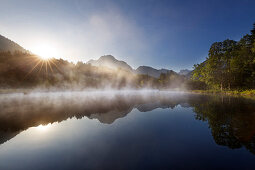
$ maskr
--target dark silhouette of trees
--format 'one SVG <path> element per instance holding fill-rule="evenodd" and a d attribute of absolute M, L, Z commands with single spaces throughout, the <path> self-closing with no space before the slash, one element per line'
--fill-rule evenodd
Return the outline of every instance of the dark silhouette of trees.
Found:
<path fill-rule="evenodd" d="M 204 96 L 197 100 L 191 100 L 190 104 L 193 108 L 194 112 L 197 114 L 196 119 L 203 121 L 208 122 L 209 127 L 211 130 L 212 135 L 216 143 L 220 145 L 226 146 L 232 149 L 239 148 L 243 146 L 248 150 L 254 154 L 255 154 L 255 124 L 254 126 L 255 118 L 254 110 L 255 108 L 254 102 L 255 101 L 241 98 L 230 97 L 216 96 Z"/>

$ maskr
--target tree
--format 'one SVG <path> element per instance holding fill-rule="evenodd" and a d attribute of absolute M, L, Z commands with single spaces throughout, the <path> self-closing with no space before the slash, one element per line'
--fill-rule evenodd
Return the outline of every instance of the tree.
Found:
<path fill-rule="evenodd" d="M 251 35 L 248 34 L 243 37 L 237 43 L 236 41 L 227 39 L 222 42 L 216 42 L 211 45 L 208 56 L 204 62 L 200 64 L 195 65 L 194 68 L 193 74 L 192 76 L 193 80 L 197 80 L 202 81 L 212 88 L 221 89 L 221 90 L 226 89 L 240 89 L 255 88 L 255 23 L 254 27 L 251 31 Z"/>

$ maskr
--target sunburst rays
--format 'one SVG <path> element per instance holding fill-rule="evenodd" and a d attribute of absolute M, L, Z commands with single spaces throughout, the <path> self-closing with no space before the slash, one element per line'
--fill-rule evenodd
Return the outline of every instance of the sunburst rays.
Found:
<path fill-rule="evenodd" d="M 39 57 L 35 56 L 35 58 L 29 59 L 31 60 L 26 63 L 29 65 L 33 64 L 33 66 L 30 70 L 25 76 L 25 79 L 30 76 L 33 72 L 37 71 L 37 75 L 42 74 L 46 75 L 47 78 L 49 73 L 49 72 L 54 73 L 54 68 L 56 68 L 59 72 L 60 70 L 56 63 L 55 62 L 56 59 L 53 58 L 49 59 L 43 59 Z"/>

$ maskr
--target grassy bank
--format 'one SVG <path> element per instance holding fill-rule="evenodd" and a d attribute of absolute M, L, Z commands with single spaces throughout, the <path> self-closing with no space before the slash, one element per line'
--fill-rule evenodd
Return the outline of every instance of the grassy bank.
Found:
<path fill-rule="evenodd" d="M 25 94 L 30 92 L 32 90 L 26 89 L 0 89 L 0 94 L 4 94 L 15 93 L 24 93 Z"/>
<path fill-rule="evenodd" d="M 251 89 L 253 90 L 222 90 L 224 91 L 218 90 L 194 90 L 190 91 L 193 93 L 206 94 L 221 94 L 226 95 L 239 96 L 246 97 L 250 98 L 255 99 L 255 89 Z"/>

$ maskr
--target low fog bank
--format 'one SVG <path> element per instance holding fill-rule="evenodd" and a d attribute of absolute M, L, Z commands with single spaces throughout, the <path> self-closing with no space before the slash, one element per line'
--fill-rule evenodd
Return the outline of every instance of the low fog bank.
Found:
<path fill-rule="evenodd" d="M 176 93 L 180 94 L 183 93 L 187 93 L 190 91 L 183 89 L 176 88 L 174 89 L 163 89 L 143 88 L 138 89 L 132 88 L 128 88 L 116 89 L 107 87 L 103 88 L 87 88 L 83 89 L 79 88 L 66 88 L 68 89 L 51 87 L 52 88 L 36 88 L 26 89 L 22 88 L 12 89 L 1 89 L 0 87 L 0 97 L 4 95 L 9 95 L 10 97 L 10 94 L 23 96 L 21 95 L 35 95 L 42 94 L 49 95 L 60 94 L 81 93 L 85 94 L 86 93 L 91 94 L 93 93 L 110 94 L 108 95 L 117 93 L 121 94 L 136 93 L 143 94 L 155 92 L 166 93 Z"/>
<path fill-rule="evenodd" d="M 165 90 L 170 89 L 179 89 L 183 90 L 188 89 L 195 89 L 196 83 L 192 81 L 189 77 L 170 71 L 165 73 L 161 73 L 159 77 L 154 77 L 147 74 L 138 74 L 124 68 L 113 69 L 103 66 L 94 66 L 90 64 L 79 62 L 75 64 L 61 59 L 41 60 L 38 56 L 27 53 L 17 52 L 13 53 L 5 52 L 0 52 L 0 91 L 8 92 L 23 89 L 27 91 L 36 89 L 40 89 L 46 91 L 80 90 L 95 89 L 136 89 L 144 89 L 144 88 Z"/>
<path fill-rule="evenodd" d="M 70 100 L 74 103 L 80 103 L 84 100 L 86 102 L 93 100 L 104 100 L 106 101 L 114 99 L 117 97 L 120 97 L 126 100 L 129 100 L 133 98 L 141 99 L 156 98 L 160 98 L 165 96 L 170 97 L 187 94 L 189 93 L 184 91 L 178 90 L 169 90 L 147 89 L 121 89 L 123 90 L 115 89 L 97 89 L 75 90 L 66 90 L 52 89 L 48 90 L 42 89 L 33 89 L 29 90 L 23 89 L 18 89 L 15 91 L 10 91 L 10 93 L 2 93 L 0 96 L 0 101 L 3 105 L 3 103 L 10 103 L 8 104 L 27 101 L 37 103 L 37 99 L 40 102 L 45 100 L 45 98 L 49 102 L 55 105 L 64 101 L 65 100 Z"/>

